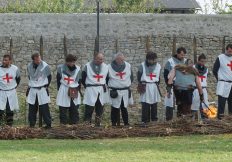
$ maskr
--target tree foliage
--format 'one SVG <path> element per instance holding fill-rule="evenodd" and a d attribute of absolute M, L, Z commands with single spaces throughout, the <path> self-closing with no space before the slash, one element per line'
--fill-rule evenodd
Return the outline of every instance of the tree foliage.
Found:
<path fill-rule="evenodd" d="M 116 7 L 117 12 L 124 13 L 124 12 L 137 13 L 151 13 L 158 12 L 160 11 L 160 7 L 159 9 L 154 9 L 156 0 L 114 0 L 113 2 Z"/>
<path fill-rule="evenodd" d="M 0 10 L 1 13 L 77 13 L 82 11 L 83 5 L 83 0 L 22 0 L 15 0 L 13 1 L 8 1 L 5 6 L 1 7 Z"/>
<path fill-rule="evenodd" d="M 3 13 L 84 13 L 89 13 L 96 12 L 96 0 L 9 0 L 5 5 L 5 6 L 0 7 L 0 12 Z M 155 11 L 154 7 L 155 1 L 160 1 L 158 0 L 100 0 L 101 12 L 110 12 L 131 13 L 144 13 L 148 12 L 151 13 L 156 12 L 160 12 L 156 9 Z"/>
<path fill-rule="evenodd" d="M 213 8 L 214 12 L 217 14 L 232 14 L 232 3 L 228 3 L 230 2 L 227 0 L 212 0 L 212 3 L 211 1 Z"/>

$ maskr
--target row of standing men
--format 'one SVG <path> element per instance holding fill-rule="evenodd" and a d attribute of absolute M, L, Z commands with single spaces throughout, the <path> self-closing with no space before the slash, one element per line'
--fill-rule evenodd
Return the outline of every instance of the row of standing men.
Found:
<path fill-rule="evenodd" d="M 85 89 L 83 100 L 85 106 L 84 121 L 88 123 L 92 123 L 92 115 L 95 109 L 95 125 L 100 126 L 103 113 L 103 108 L 106 103 L 111 103 L 111 118 L 112 126 L 120 125 L 120 109 L 124 125 L 129 125 L 127 106 L 134 104 L 133 97 L 130 88 L 134 78 L 131 65 L 125 61 L 125 56 L 121 53 L 117 53 L 114 57 L 113 61 L 108 65 L 104 63 L 104 54 L 98 53 L 93 60 L 87 63 L 82 70 L 76 65 L 77 57 L 70 54 L 65 58 L 65 63 L 58 66 L 56 76 L 58 93 L 56 103 L 59 107 L 60 121 L 61 124 L 77 124 L 79 120 L 79 114 L 78 109 L 81 102 L 82 93 L 81 92 L 81 84 Z M 208 104 L 207 89 L 207 83 L 208 69 L 205 65 L 207 57 L 203 54 L 199 56 L 198 61 L 196 65 L 192 65 L 190 60 L 185 59 L 186 49 L 182 47 L 177 49 L 176 55 L 172 56 L 166 63 L 163 74 L 166 85 L 167 85 L 164 104 L 166 108 L 166 120 L 172 120 L 174 107 L 177 105 L 177 117 L 191 113 L 191 110 L 198 111 L 202 103 Z M 51 128 L 51 117 L 49 109 L 50 97 L 48 89 L 52 79 L 52 77 L 49 65 L 41 59 L 39 53 L 31 55 L 32 61 L 27 67 L 27 72 L 29 81 L 26 95 L 29 106 L 29 111 L 28 118 L 30 126 L 35 128 L 37 112 L 39 108 L 43 118 L 47 128 Z M 152 121 L 157 121 L 157 103 L 161 102 L 162 95 L 159 86 L 161 74 L 161 66 L 157 61 L 157 54 L 153 52 L 148 52 L 146 56 L 146 60 L 139 65 L 137 75 L 138 85 L 137 89 L 140 94 L 140 101 L 142 105 L 142 117 L 141 121 L 146 124 Z M 0 120 L 11 126 L 13 122 L 14 109 L 18 111 L 19 107 L 16 89 L 20 82 L 20 75 L 19 68 L 11 63 L 12 59 L 9 54 L 4 55 L 2 64 L 0 68 Z M 225 54 L 220 54 L 214 64 L 213 72 L 218 82 L 217 86 L 218 104 L 218 116 L 219 120 L 223 117 L 226 100 L 228 103 L 229 113 L 232 113 L 232 46 L 230 43 L 226 48 Z"/>

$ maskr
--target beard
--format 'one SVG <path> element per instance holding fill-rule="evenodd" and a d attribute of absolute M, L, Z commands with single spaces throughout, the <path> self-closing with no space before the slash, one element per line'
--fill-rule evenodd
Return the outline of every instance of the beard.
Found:
<path fill-rule="evenodd" d="M 11 65 L 9 64 L 4 63 L 3 62 L 2 67 L 7 68 Z"/>
<path fill-rule="evenodd" d="M 76 68 L 75 64 L 74 66 L 67 66 L 70 71 L 74 71 Z"/>

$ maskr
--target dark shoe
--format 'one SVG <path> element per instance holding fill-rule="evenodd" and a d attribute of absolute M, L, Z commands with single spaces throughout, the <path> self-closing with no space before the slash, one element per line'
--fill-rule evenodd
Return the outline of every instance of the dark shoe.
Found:
<path fill-rule="evenodd" d="M 11 123 L 7 123 L 7 126 L 12 127 L 14 125 Z"/>
<path fill-rule="evenodd" d="M 132 128 L 129 123 L 125 124 L 124 125 L 125 128 L 130 128 L 128 129 Z"/>
<path fill-rule="evenodd" d="M 35 128 L 35 125 L 31 125 L 28 127 L 32 128 Z"/>
<path fill-rule="evenodd" d="M 128 123 L 124 123 L 124 126 L 130 126 L 130 124 Z"/>
<path fill-rule="evenodd" d="M 49 125 L 48 125 L 42 128 L 46 129 L 49 129 L 53 128 Z"/>
<path fill-rule="evenodd" d="M 218 120 L 222 120 L 224 118 L 224 114 L 218 114 Z"/>
<path fill-rule="evenodd" d="M 143 122 L 142 122 L 140 126 L 141 127 L 146 128 L 148 126 L 147 123 Z"/>

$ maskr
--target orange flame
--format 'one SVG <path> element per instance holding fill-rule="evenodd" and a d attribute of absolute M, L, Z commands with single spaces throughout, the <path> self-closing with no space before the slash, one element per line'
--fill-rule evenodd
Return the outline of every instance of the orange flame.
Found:
<path fill-rule="evenodd" d="M 217 109 L 215 105 L 210 105 L 209 108 L 203 108 L 203 110 L 202 110 L 205 116 L 208 118 L 213 119 L 211 118 L 216 118 L 217 116 Z"/>

